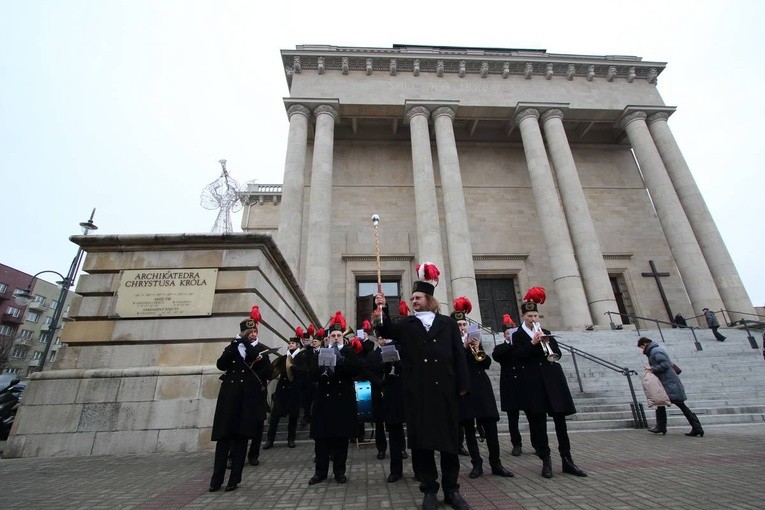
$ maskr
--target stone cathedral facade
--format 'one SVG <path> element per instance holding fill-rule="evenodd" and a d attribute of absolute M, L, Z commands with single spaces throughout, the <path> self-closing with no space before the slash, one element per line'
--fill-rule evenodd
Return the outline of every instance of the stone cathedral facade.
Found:
<path fill-rule="evenodd" d="M 669 320 L 671 312 L 695 317 L 704 308 L 752 313 L 752 304 L 669 126 L 675 107 L 663 104 L 656 82 L 666 63 L 644 61 L 640 57 L 551 54 L 544 50 L 408 46 L 372 48 L 301 45 L 281 52 L 290 94 L 284 100 L 289 126 L 283 184 L 255 185 L 241 195 L 245 205 L 242 230 L 271 233 L 319 318 L 341 309 L 358 325 L 369 313 L 369 295 L 377 290 L 376 239 L 379 243 L 383 289 L 391 301 L 408 297 L 418 261 L 433 261 L 443 272 L 435 294 L 447 314 L 455 297 L 466 296 L 475 304 L 471 318 L 497 331 L 504 312 L 517 317 L 519 302 L 528 286 L 545 286 L 549 298 L 543 309 L 545 324 L 554 329 L 619 326 L 621 312 L 627 324 L 637 316 Z M 382 218 L 376 230 L 370 220 L 374 213 Z"/>

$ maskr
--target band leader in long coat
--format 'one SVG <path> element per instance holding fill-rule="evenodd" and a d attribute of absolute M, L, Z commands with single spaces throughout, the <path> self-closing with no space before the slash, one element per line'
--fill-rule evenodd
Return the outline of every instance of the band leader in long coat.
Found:
<path fill-rule="evenodd" d="M 456 321 L 437 312 L 428 331 L 416 316 L 406 316 L 392 322 L 385 309 L 384 321 L 378 327 L 378 335 L 392 340 L 400 346 L 400 350 L 408 444 L 409 448 L 441 451 L 457 455 L 459 446 L 458 432 L 459 426 L 459 393 L 470 388 L 464 347 Z"/>

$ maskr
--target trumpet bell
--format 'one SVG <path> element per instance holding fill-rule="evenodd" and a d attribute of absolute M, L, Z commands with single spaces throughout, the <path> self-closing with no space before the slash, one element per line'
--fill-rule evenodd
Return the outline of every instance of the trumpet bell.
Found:
<path fill-rule="evenodd" d="M 558 362 L 561 356 L 554 352 L 552 352 L 546 356 L 547 361 L 552 362 Z"/>

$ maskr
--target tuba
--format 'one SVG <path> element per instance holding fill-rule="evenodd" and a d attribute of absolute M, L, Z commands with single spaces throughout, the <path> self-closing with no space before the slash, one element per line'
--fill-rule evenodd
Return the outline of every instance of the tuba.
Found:
<path fill-rule="evenodd" d="M 542 347 L 545 357 L 549 362 L 558 362 L 560 358 L 559 354 L 553 351 L 549 344 L 549 340 L 546 335 L 543 340 L 539 343 Z M 534 332 L 542 332 L 541 326 L 538 322 L 534 322 Z"/>

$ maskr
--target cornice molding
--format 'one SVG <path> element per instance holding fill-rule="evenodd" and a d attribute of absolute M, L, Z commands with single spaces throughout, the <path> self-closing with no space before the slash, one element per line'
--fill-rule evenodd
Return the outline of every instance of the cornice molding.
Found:
<path fill-rule="evenodd" d="M 528 258 L 529 254 L 473 254 L 473 261 L 506 261 L 510 260 L 519 261 L 524 261 Z"/>
<path fill-rule="evenodd" d="M 658 76 L 667 64 L 663 62 L 645 62 L 635 56 L 605 56 L 550 54 L 543 50 L 511 50 L 406 47 L 382 48 L 361 48 L 301 45 L 294 50 L 282 50 L 282 60 L 288 77 L 307 71 L 327 72 L 338 71 L 347 74 L 355 70 L 370 75 L 376 72 L 389 73 L 392 77 L 399 73 L 410 73 L 417 76 L 424 72 L 440 76 L 451 73 L 463 77 L 468 74 L 474 74 L 485 78 L 496 75 L 506 79 L 511 75 L 523 76 L 527 79 L 538 77 L 570 80 L 581 78 L 590 81 L 598 77 L 611 81 L 622 79 L 628 84 L 640 79 L 655 84 Z"/>
<path fill-rule="evenodd" d="M 345 254 L 341 256 L 343 261 L 364 262 L 369 262 L 376 261 L 376 255 L 355 255 Z M 410 261 L 414 260 L 414 254 L 399 254 L 397 255 L 380 255 L 380 259 L 383 261 Z"/>

